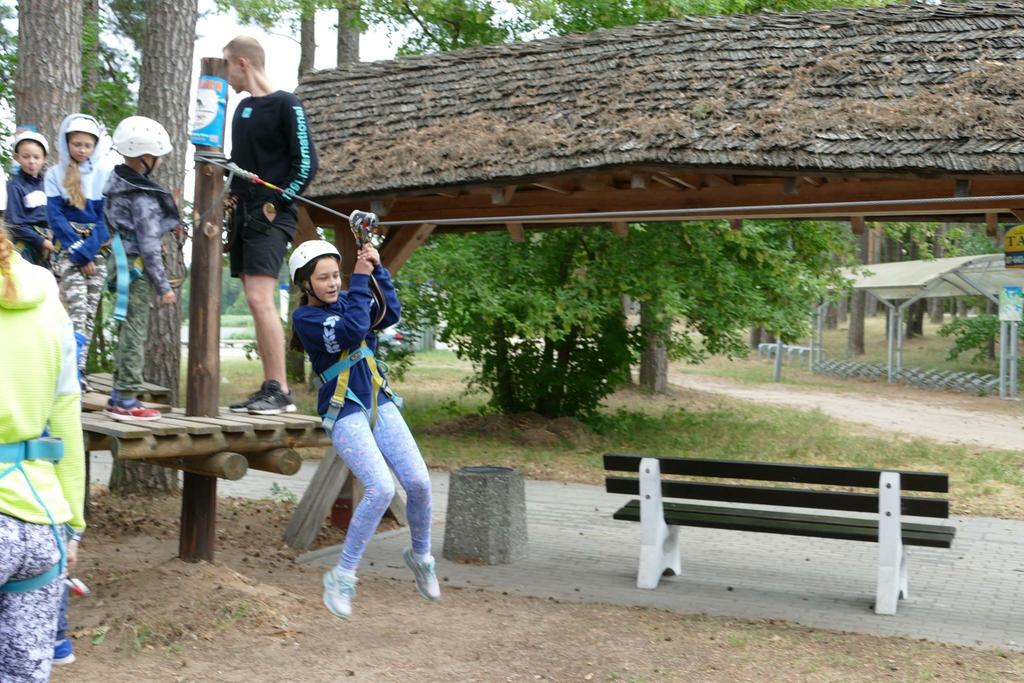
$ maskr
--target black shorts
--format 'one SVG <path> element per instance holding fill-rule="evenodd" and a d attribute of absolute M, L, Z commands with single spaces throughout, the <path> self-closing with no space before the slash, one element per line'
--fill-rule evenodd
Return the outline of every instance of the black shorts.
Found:
<path fill-rule="evenodd" d="M 287 248 L 295 232 L 297 224 L 297 212 L 293 205 L 279 206 L 275 205 L 276 213 L 270 221 L 264 211 L 264 201 L 238 206 L 234 213 L 233 232 L 229 251 L 231 275 L 236 278 L 243 274 L 278 277 Z"/>

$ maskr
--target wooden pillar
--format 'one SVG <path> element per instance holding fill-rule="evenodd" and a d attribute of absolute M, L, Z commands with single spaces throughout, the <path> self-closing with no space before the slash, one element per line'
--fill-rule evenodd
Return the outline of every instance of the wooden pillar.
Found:
<path fill-rule="evenodd" d="M 192 238 L 191 284 L 186 415 L 213 417 L 218 415 L 220 378 L 219 348 L 222 257 L 223 190 L 224 180 L 223 173 L 218 167 L 196 161 L 194 215 L 203 218 L 202 224 L 194 224 Z M 186 562 L 210 561 L 214 560 L 217 477 L 185 472 L 183 478 L 179 557 Z M 202 58 L 200 76 L 212 76 L 227 80 L 227 62 L 219 58 Z M 197 146 L 197 151 L 222 152 L 222 146 Z"/>

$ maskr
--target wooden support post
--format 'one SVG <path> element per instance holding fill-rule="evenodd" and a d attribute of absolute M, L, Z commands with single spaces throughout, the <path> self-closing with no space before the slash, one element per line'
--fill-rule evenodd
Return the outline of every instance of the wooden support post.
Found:
<path fill-rule="evenodd" d="M 291 548 L 304 549 L 309 547 L 315 539 L 325 518 L 329 513 L 349 474 L 349 470 L 342 459 L 334 451 L 333 447 L 328 447 L 313 478 L 302 497 L 293 515 L 285 532 L 284 540 Z"/>
<path fill-rule="evenodd" d="M 865 229 L 865 218 L 862 216 L 852 216 L 850 220 L 852 232 L 856 235 L 860 235 L 864 233 Z"/>
<path fill-rule="evenodd" d="M 223 190 L 224 181 L 223 172 L 212 165 L 196 161 L 194 207 L 195 215 L 205 217 L 201 225 L 193 226 L 192 245 L 188 371 L 186 415 L 213 417 L 218 415 L 220 379 L 219 349 L 222 256 Z M 216 477 L 186 472 L 183 481 L 179 558 L 187 562 L 214 561 L 216 506 Z M 221 78 L 226 88 L 227 62 L 219 58 L 202 58 L 200 77 L 211 76 Z M 220 146 L 197 146 L 197 151 L 220 153 L 224 148 Z"/>
<path fill-rule="evenodd" d="M 244 477 L 248 469 L 246 457 L 238 453 L 230 452 L 223 452 L 206 456 L 150 459 L 146 461 L 152 464 L 172 468 L 183 472 L 236 481 Z"/>
<path fill-rule="evenodd" d="M 611 225 L 613 231 L 617 236 L 622 237 L 626 237 L 628 234 L 628 223 L 624 222 L 612 222 Z"/>
<path fill-rule="evenodd" d="M 289 476 L 293 475 L 301 469 L 302 458 L 294 449 L 286 448 L 279 448 L 251 454 L 246 456 L 250 468 Z"/>
<path fill-rule="evenodd" d="M 506 227 L 513 242 L 521 243 L 525 243 L 525 235 L 524 228 L 522 223 L 507 223 Z"/>
<path fill-rule="evenodd" d="M 387 267 L 392 274 L 396 273 L 418 247 L 425 243 L 434 230 L 436 226 L 432 224 L 423 224 L 415 227 L 404 227 L 390 234 L 380 249 L 382 263 Z"/>
<path fill-rule="evenodd" d="M 990 212 L 985 214 L 986 222 L 986 229 L 987 235 L 993 237 L 998 234 L 998 212 Z"/>
<path fill-rule="evenodd" d="M 396 201 L 396 197 L 392 196 L 381 199 L 375 199 L 370 202 L 370 211 L 382 218 L 388 214 Z"/>

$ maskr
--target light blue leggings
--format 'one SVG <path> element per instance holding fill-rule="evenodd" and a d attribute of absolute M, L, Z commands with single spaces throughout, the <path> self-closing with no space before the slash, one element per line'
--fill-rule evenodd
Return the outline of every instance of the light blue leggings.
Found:
<path fill-rule="evenodd" d="M 365 551 L 368 542 L 375 532 L 395 493 L 394 483 L 389 470 L 390 466 L 407 495 L 407 514 L 412 540 L 413 553 L 427 556 L 431 551 L 431 485 L 428 470 L 416 443 L 398 409 L 392 402 L 386 402 L 378 410 L 376 427 L 372 432 L 365 414 L 360 412 L 343 417 L 336 422 L 332 436 L 335 450 L 363 485 L 364 493 L 352 516 L 338 564 L 342 570 L 354 573 Z"/>

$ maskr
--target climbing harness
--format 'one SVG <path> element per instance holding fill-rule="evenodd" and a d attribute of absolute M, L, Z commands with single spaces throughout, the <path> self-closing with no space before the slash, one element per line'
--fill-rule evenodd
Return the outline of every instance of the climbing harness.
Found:
<path fill-rule="evenodd" d="M 387 365 L 377 359 L 364 340 L 357 349 L 341 357 L 338 361 L 323 372 L 315 375 L 313 381 L 318 390 L 325 384 L 336 378 L 337 384 L 326 413 L 322 416 L 324 429 L 331 434 L 346 399 L 353 401 L 360 407 L 369 421 L 371 430 L 375 427 L 378 410 L 378 396 L 381 391 L 401 410 L 404 402 L 390 387 L 386 379 Z M 350 368 L 364 360 L 369 368 L 372 380 L 372 391 L 371 406 L 369 410 L 349 387 Z"/>
<path fill-rule="evenodd" d="M 120 235 L 115 232 L 111 245 L 115 260 L 116 273 L 115 277 L 116 291 L 116 299 L 113 318 L 118 321 L 125 321 L 127 313 L 130 283 L 144 275 L 136 263 L 130 263 Z"/>
<path fill-rule="evenodd" d="M 0 444 L 0 463 L 10 464 L 9 468 L 0 473 L 0 479 L 16 471 L 20 471 L 37 503 L 42 507 L 46 514 L 59 550 L 60 560 L 48 570 L 38 575 L 23 579 L 11 580 L 0 586 L 1 592 L 28 592 L 46 585 L 61 575 L 66 564 L 66 549 L 59 527 L 33 485 L 23 466 L 25 460 L 47 461 L 56 464 L 63 456 L 63 442 L 59 439 L 46 436 L 14 443 Z"/>

